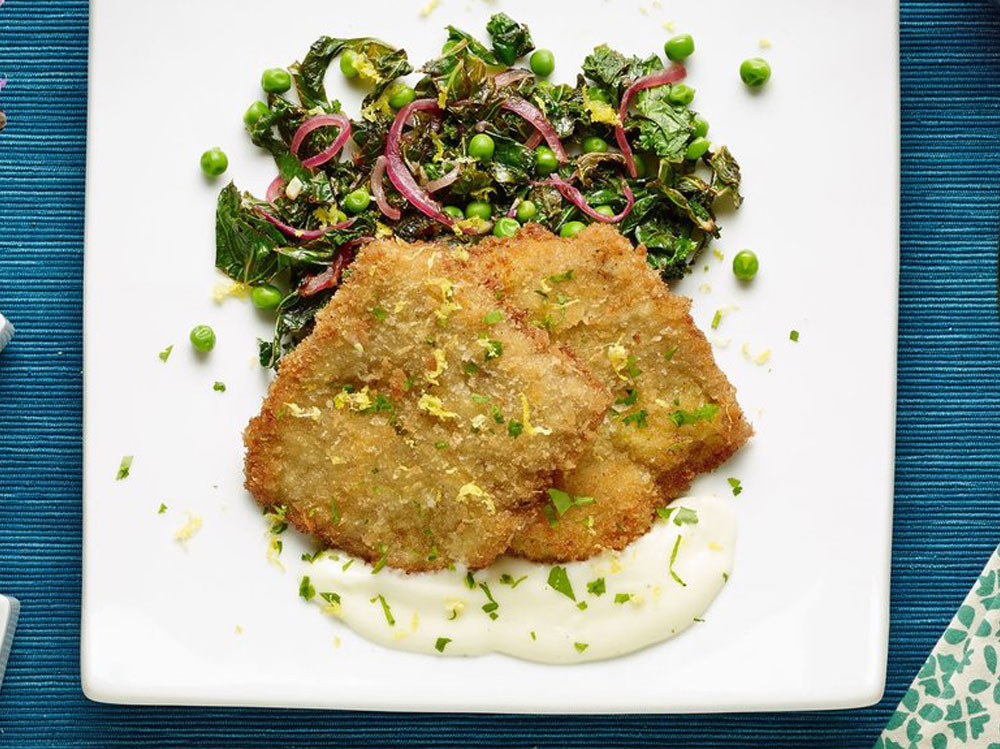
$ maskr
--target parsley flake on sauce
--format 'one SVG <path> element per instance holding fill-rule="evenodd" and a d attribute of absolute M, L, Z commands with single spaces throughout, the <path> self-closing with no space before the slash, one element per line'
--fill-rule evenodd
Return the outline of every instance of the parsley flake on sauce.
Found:
<path fill-rule="evenodd" d="M 733 496 L 739 496 L 743 490 L 740 479 L 731 477 L 727 479 L 727 481 L 731 487 Z"/>
<path fill-rule="evenodd" d="M 219 392 L 226 392 L 226 385 L 220 381 L 216 381 L 213 386 L 213 390 Z"/>
<path fill-rule="evenodd" d="M 673 567 L 677 557 L 682 536 L 677 536 L 677 537 L 671 553 L 668 570 L 672 578 L 677 582 L 685 588 L 686 584 L 673 569 Z"/>
<path fill-rule="evenodd" d="M 316 593 L 315 587 L 312 584 L 309 576 L 302 576 L 299 587 L 299 594 L 304 600 L 309 601 L 315 597 Z"/>
<path fill-rule="evenodd" d="M 795 330 L 790 330 L 789 337 L 792 342 L 798 342 L 800 337 L 799 331 Z"/>
<path fill-rule="evenodd" d="M 167 505 L 161 502 L 161 503 L 158 510 L 158 514 L 163 514 L 168 510 Z"/>
<path fill-rule="evenodd" d="M 124 456 L 121 460 L 118 471 L 116 475 L 116 481 L 120 481 L 129 477 L 131 468 L 135 456 Z"/>
<path fill-rule="evenodd" d="M 578 653 L 583 653 L 589 647 L 589 643 L 575 642 L 574 647 Z"/>
<path fill-rule="evenodd" d="M 171 354 L 173 349 L 173 345 L 169 345 L 162 351 L 158 355 L 160 360 L 165 363 L 167 362 Z"/>
<path fill-rule="evenodd" d="M 436 639 L 435 648 L 438 652 L 443 653 L 446 647 L 453 640 L 450 638 L 440 637 Z"/>
<path fill-rule="evenodd" d="M 395 620 L 392 615 L 391 608 L 382 594 L 378 594 L 377 596 L 370 599 L 370 603 L 380 602 L 381 606 L 388 625 L 393 627 L 395 624 Z"/>
<path fill-rule="evenodd" d="M 606 592 L 606 586 L 605 579 L 602 577 L 587 583 L 587 589 L 589 593 L 598 597 L 602 595 Z"/>
<path fill-rule="evenodd" d="M 627 602 L 632 599 L 632 594 L 628 593 L 619 593 L 615 595 L 614 602 L 616 604 L 623 604 Z"/>
<path fill-rule="evenodd" d="M 509 585 L 512 589 L 516 588 L 519 584 L 528 578 L 526 574 L 516 579 L 514 579 L 509 573 L 503 573 L 500 577 L 500 584 Z"/>
<path fill-rule="evenodd" d="M 565 568 L 560 566 L 554 566 L 550 571 L 547 582 L 550 587 L 574 601 L 577 601 L 570 581 Z"/>

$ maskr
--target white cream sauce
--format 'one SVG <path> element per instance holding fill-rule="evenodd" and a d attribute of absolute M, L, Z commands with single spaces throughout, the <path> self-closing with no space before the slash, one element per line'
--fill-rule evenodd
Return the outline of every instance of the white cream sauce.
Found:
<path fill-rule="evenodd" d="M 591 559 L 562 565 L 574 598 L 548 584 L 553 566 L 504 557 L 486 569 L 473 573 L 475 587 L 470 589 L 464 568 L 409 575 L 386 568 L 373 575 L 371 565 L 352 559 L 344 555 L 319 557 L 306 571 L 317 594 L 312 600 L 366 639 L 391 648 L 452 656 L 498 652 L 533 661 L 552 663 L 574 663 L 612 658 L 673 637 L 699 619 L 727 581 L 732 565 L 736 531 L 735 516 L 729 501 L 706 497 L 675 500 L 669 519 L 658 519 L 651 531 L 621 552 L 606 552 Z M 483 584 L 497 605 L 493 608 Z M 555 580 L 557 588 L 569 589 Z"/>

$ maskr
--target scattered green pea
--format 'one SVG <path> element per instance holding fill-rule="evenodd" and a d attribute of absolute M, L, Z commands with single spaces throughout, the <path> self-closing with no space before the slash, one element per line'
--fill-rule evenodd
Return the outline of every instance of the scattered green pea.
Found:
<path fill-rule="evenodd" d="M 670 39 L 665 43 L 664 47 L 666 55 L 671 61 L 680 61 L 685 59 L 695 52 L 695 46 L 693 38 L 690 34 L 680 34 Z"/>
<path fill-rule="evenodd" d="M 733 271 L 735 276 L 739 279 L 745 281 L 749 281 L 753 279 L 759 270 L 759 261 L 755 253 L 749 250 L 742 250 L 734 256 L 733 263 Z"/>
<path fill-rule="evenodd" d="M 570 221 L 563 225 L 560 230 L 560 237 L 565 238 L 570 238 L 574 237 L 586 228 L 586 226 L 583 222 L 577 221 Z"/>
<path fill-rule="evenodd" d="M 751 58 L 744 61 L 740 67 L 740 76 L 745 85 L 751 88 L 758 88 L 763 86 L 769 79 L 771 75 L 771 68 L 768 62 L 761 58 Z"/>
<path fill-rule="evenodd" d="M 445 206 L 442 211 L 448 216 L 456 220 L 461 220 L 465 218 L 465 215 L 462 209 L 456 206 Z"/>
<path fill-rule="evenodd" d="M 347 78 L 351 79 L 356 78 L 359 74 L 356 66 L 359 56 L 357 52 L 347 49 L 342 52 L 340 59 L 340 68 L 343 75 Z"/>
<path fill-rule="evenodd" d="M 272 68 L 264 71 L 261 80 L 261 86 L 263 90 L 269 93 L 283 93 L 289 90 L 292 84 L 292 80 L 288 71 L 282 68 Z"/>
<path fill-rule="evenodd" d="M 494 235 L 498 237 L 505 238 L 513 237 L 517 232 L 520 227 L 519 223 L 516 219 L 509 217 L 504 217 L 497 220 L 494 225 Z"/>
<path fill-rule="evenodd" d="M 474 136 L 470 141 L 468 147 L 468 155 L 482 162 L 491 160 L 493 156 L 495 148 L 495 144 L 492 137 L 485 133 L 481 133 Z"/>
<path fill-rule="evenodd" d="M 589 136 L 582 141 L 582 150 L 586 153 L 604 153 L 608 151 L 609 146 L 605 140 L 597 136 Z"/>
<path fill-rule="evenodd" d="M 669 101 L 674 104 L 680 106 L 687 106 L 691 104 L 695 96 L 695 90 L 683 83 L 672 84 L 668 96 Z"/>
<path fill-rule="evenodd" d="M 465 213 L 465 218 L 469 219 L 476 218 L 484 220 L 489 220 L 492 215 L 492 208 L 489 203 L 481 201 L 473 201 L 466 206 Z"/>
<path fill-rule="evenodd" d="M 599 214 L 606 217 L 613 217 L 615 213 L 614 209 L 610 206 L 606 205 L 597 206 L 594 210 Z"/>
<path fill-rule="evenodd" d="M 390 87 L 388 95 L 388 103 L 393 109 L 398 111 L 415 100 L 415 93 L 414 89 L 405 83 L 400 81 L 395 83 Z"/>
<path fill-rule="evenodd" d="M 536 149 L 536 169 L 540 175 L 547 175 L 555 172 L 558 167 L 558 161 L 554 152 L 546 146 L 538 146 Z"/>
<path fill-rule="evenodd" d="M 634 153 L 633 156 L 636 168 L 636 179 L 644 179 L 647 175 L 647 169 L 645 160 L 642 154 L 638 153 Z"/>
<path fill-rule="evenodd" d="M 531 56 L 529 60 L 530 68 L 536 76 L 545 77 L 551 75 L 554 70 L 554 55 L 549 49 L 537 49 Z"/>
<path fill-rule="evenodd" d="M 228 159 L 224 152 L 218 147 L 214 147 L 204 152 L 200 159 L 200 165 L 203 172 L 210 177 L 217 177 L 224 173 L 228 167 Z"/>
<path fill-rule="evenodd" d="M 206 353 L 210 352 L 214 349 L 216 342 L 216 336 L 212 328 L 206 325 L 198 325 L 190 331 L 190 340 L 195 350 L 201 353 Z"/>
<path fill-rule="evenodd" d="M 689 145 L 686 152 L 686 158 L 693 161 L 702 157 L 708 150 L 711 144 L 711 143 L 707 138 L 699 137 L 693 140 Z"/>
<path fill-rule="evenodd" d="M 251 300 L 255 307 L 262 310 L 275 310 L 280 304 L 283 297 L 282 292 L 276 287 L 269 284 L 254 287 L 251 293 Z"/>
<path fill-rule="evenodd" d="M 537 206 L 532 200 L 523 200 L 518 206 L 516 214 L 517 220 L 523 224 L 529 221 L 537 215 Z"/>
<path fill-rule="evenodd" d="M 709 122 L 699 115 L 696 115 L 693 122 L 694 126 L 694 135 L 697 137 L 704 137 L 709 132 Z"/>
<path fill-rule="evenodd" d="M 256 101 L 251 104 L 244 115 L 244 122 L 246 125 L 250 125 L 254 124 L 264 116 L 270 113 L 270 110 L 267 104 L 261 101 Z"/>
<path fill-rule="evenodd" d="M 344 199 L 343 206 L 346 211 L 353 214 L 358 214 L 368 208 L 371 199 L 369 193 L 364 188 L 359 188 L 348 194 Z"/>

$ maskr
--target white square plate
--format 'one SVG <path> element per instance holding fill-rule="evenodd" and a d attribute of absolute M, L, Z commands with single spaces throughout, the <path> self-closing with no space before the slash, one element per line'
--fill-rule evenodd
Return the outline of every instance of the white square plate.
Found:
<path fill-rule="evenodd" d="M 82 662 L 84 690 L 93 699 L 115 702 L 466 711 L 597 712 L 807 709 L 861 706 L 878 700 L 883 691 L 888 629 L 898 252 L 898 57 L 896 0 L 783 0 L 733 1 L 579 0 L 568 2 L 444 0 L 428 19 L 418 16 L 423 0 L 333 3 L 328 0 L 179 0 L 171 3 L 95 0 L 92 5 L 86 253 L 85 551 Z M 286 540 L 284 574 L 265 560 L 265 523 L 242 487 L 242 429 L 259 404 L 268 377 L 255 364 L 255 335 L 267 335 L 267 320 L 239 301 L 212 301 L 216 183 L 202 178 L 197 158 L 210 145 L 225 148 L 236 184 L 262 195 L 273 173 L 273 162 L 247 142 L 241 114 L 258 96 L 261 70 L 300 59 L 315 37 L 375 35 L 404 46 L 418 65 L 440 48 L 448 22 L 483 36 L 486 18 L 498 9 L 530 24 L 536 43 L 556 51 L 557 78 L 573 79 L 586 52 L 604 42 L 629 53 L 661 52 L 670 20 L 697 40 L 688 78 L 716 142 L 729 144 L 744 169 L 746 202 L 739 214 L 723 216 L 725 263 L 708 254 L 678 290 L 693 296 L 696 321 L 706 330 L 716 309 L 737 306 L 715 334 L 718 361 L 734 383 L 758 434 L 734 461 L 694 486 L 697 493 L 728 495 L 727 476 L 741 477 L 745 490 L 737 500 L 740 534 L 734 576 L 701 625 L 671 641 L 621 659 L 560 668 L 503 657 L 438 658 L 377 648 L 344 630 L 297 597 L 299 540 Z M 775 74 L 764 91 L 749 93 L 738 79 L 739 62 L 759 54 L 771 60 Z M 743 246 L 757 250 L 763 269 L 751 286 L 740 288 L 727 262 Z M 195 360 L 186 333 L 202 321 L 215 326 L 220 344 L 206 361 Z M 201 532 L 185 545 L 173 541 L 188 511 L 204 519 Z M 336 73 L 330 91 L 356 113 L 359 97 Z M 114 480 L 122 455 L 136 456 L 128 480 Z M 758 366 L 743 351 L 772 350 L 770 361 Z M 176 346 L 167 364 L 156 356 L 169 343 Z"/>

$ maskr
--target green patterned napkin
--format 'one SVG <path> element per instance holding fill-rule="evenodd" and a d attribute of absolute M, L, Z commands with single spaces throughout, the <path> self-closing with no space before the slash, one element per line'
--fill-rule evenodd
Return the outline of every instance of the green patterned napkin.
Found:
<path fill-rule="evenodd" d="M 939 749 L 965 747 L 981 749 L 1000 749 L 1000 548 L 998 548 L 915 679 L 876 744 L 874 749 Z"/>

